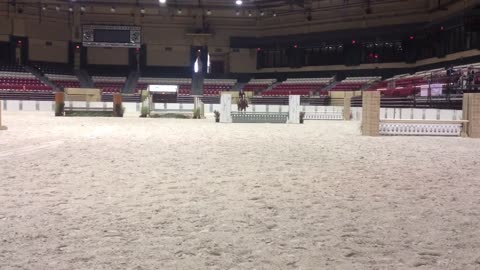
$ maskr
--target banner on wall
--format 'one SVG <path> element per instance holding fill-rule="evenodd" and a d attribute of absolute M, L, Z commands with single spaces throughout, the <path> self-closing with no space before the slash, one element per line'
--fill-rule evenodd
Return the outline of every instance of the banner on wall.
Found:
<path fill-rule="evenodd" d="M 149 85 L 148 87 L 148 91 L 150 92 L 161 93 L 177 93 L 178 87 L 177 85 Z"/>
<path fill-rule="evenodd" d="M 432 84 L 430 85 L 422 85 L 420 86 L 421 90 L 421 96 L 428 96 L 429 86 L 431 90 L 431 96 L 442 96 L 443 84 Z"/>

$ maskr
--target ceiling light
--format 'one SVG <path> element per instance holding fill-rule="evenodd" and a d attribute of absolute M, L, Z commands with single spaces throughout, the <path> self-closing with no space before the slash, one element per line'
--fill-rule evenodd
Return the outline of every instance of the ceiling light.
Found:
<path fill-rule="evenodd" d="M 141 14 L 145 14 L 146 12 L 147 11 L 143 8 L 141 8 L 140 11 Z"/>
<path fill-rule="evenodd" d="M 58 6 L 55 7 L 56 11 L 60 11 L 60 7 Z"/>
<path fill-rule="evenodd" d="M 179 8 L 177 11 L 177 14 L 182 14 L 183 10 L 182 12 L 182 9 Z"/>
<path fill-rule="evenodd" d="M 240 11 L 238 10 L 236 10 L 236 15 L 239 16 L 240 15 Z"/>
<path fill-rule="evenodd" d="M 42 5 L 42 10 L 45 11 L 47 7 L 44 5 L 43 7 Z"/>
<path fill-rule="evenodd" d="M 113 7 L 111 7 L 110 11 L 113 13 L 117 10 Z"/>
<path fill-rule="evenodd" d="M 243 1 L 241 0 L 236 0 L 235 4 L 236 2 L 236 5 L 240 5 L 239 6 L 243 4 Z"/>
<path fill-rule="evenodd" d="M 73 12 L 73 8 L 71 7 L 69 7 L 68 10 L 69 12 Z"/>
<path fill-rule="evenodd" d="M 265 15 L 264 11 L 260 11 L 260 16 L 264 16 Z"/>
<path fill-rule="evenodd" d="M 85 12 L 86 9 L 85 6 L 81 6 L 80 9 L 82 12 Z"/>
<path fill-rule="evenodd" d="M 273 14 L 273 17 L 275 17 L 277 16 L 276 12 L 273 12 L 272 16 Z"/>
<path fill-rule="evenodd" d="M 165 4 L 166 2 L 166 0 L 159 0 L 160 5 L 161 4 Z"/>
<path fill-rule="evenodd" d="M 211 10 L 207 10 L 206 14 L 209 15 L 213 14 L 212 13 L 212 11 Z"/>
<path fill-rule="evenodd" d="M 249 18 L 250 17 L 252 17 L 252 12 L 250 10 L 248 13 Z"/>

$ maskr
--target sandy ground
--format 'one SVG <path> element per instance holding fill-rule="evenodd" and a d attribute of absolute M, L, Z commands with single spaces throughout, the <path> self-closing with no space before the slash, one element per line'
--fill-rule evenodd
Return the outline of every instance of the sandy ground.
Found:
<path fill-rule="evenodd" d="M 480 269 L 480 140 L 456 138 L 410 137 L 360 137 L 358 122 L 326 121 L 308 122 L 304 125 L 236 124 L 216 124 L 211 120 L 179 120 L 124 118 L 54 118 L 48 113 L 3 113 L 9 131 L 0 131 L 0 269 L 313 269 Z"/>

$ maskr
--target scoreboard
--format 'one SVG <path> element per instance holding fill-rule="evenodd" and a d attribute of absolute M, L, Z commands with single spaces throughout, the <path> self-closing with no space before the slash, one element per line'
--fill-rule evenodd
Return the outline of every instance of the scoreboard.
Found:
<path fill-rule="evenodd" d="M 141 48 L 141 27 L 137 26 L 126 26 L 104 25 L 82 25 L 82 42 L 83 46 L 88 47 L 116 47 L 137 48 Z"/>

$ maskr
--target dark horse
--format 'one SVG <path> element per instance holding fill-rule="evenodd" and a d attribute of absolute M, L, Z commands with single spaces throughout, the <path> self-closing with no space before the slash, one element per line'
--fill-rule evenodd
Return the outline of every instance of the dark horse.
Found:
<path fill-rule="evenodd" d="M 246 111 L 246 108 L 248 108 L 248 102 L 246 98 L 242 97 L 240 97 L 238 103 L 237 102 L 238 111 Z"/>

